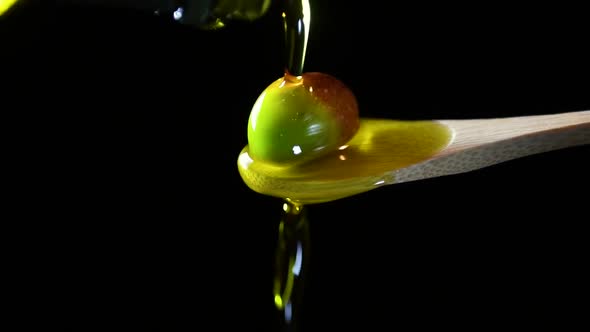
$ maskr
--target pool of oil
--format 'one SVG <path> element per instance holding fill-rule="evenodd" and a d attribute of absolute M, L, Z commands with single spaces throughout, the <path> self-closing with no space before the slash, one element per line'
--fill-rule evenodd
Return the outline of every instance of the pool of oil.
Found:
<path fill-rule="evenodd" d="M 243 149 L 238 158 L 238 168 L 245 183 L 254 191 L 267 195 L 285 198 L 304 204 L 327 202 L 367 191 L 383 185 L 395 182 L 395 171 L 402 168 L 427 160 L 446 147 L 452 140 L 452 130 L 442 123 L 435 121 L 409 121 L 363 118 L 358 132 L 352 140 L 335 151 L 307 163 L 287 166 L 270 164 L 253 160 L 248 153 L 248 145 Z"/>

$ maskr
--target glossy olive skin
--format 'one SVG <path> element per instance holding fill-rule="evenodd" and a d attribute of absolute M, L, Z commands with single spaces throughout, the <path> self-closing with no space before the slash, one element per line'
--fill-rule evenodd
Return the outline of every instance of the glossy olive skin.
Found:
<path fill-rule="evenodd" d="M 353 137 L 359 127 L 358 103 L 352 91 L 336 78 L 323 73 L 312 72 L 304 74 L 298 78 L 286 75 L 269 85 L 259 96 L 252 109 L 249 120 L 248 127 L 249 155 L 256 160 L 277 164 L 297 163 L 316 158 L 327 152 L 333 151 L 345 144 Z"/>

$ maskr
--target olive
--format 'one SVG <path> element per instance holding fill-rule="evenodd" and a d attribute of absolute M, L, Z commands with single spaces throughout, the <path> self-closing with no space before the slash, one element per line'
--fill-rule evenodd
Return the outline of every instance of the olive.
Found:
<path fill-rule="evenodd" d="M 351 90 L 341 81 L 330 75 L 317 72 L 309 72 L 296 77 L 287 74 L 270 84 L 258 97 L 251 111 L 248 124 L 248 147 L 250 156 L 255 160 L 277 164 L 298 163 L 316 158 L 328 152 L 333 151 L 347 143 L 356 133 L 360 124 L 357 100 Z"/>

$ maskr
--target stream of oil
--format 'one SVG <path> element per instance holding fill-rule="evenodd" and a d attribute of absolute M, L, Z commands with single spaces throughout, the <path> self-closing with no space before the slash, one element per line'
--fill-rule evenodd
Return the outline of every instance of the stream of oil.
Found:
<path fill-rule="evenodd" d="M 279 313 L 280 332 L 296 332 L 300 326 L 300 318 L 302 306 L 305 278 L 309 263 L 309 253 L 310 245 L 308 221 L 304 206 L 285 199 L 282 217 L 279 226 L 277 244 L 275 256 L 275 269 L 273 291 L 275 305 Z"/>
<path fill-rule="evenodd" d="M 279 315 L 279 330 L 283 332 L 297 332 L 300 325 L 303 297 L 304 279 L 308 264 L 309 250 L 309 232 L 307 216 L 303 205 L 292 201 L 287 197 L 283 197 L 284 201 L 283 208 L 283 213 L 279 227 L 277 246 L 275 254 L 275 267 L 273 293 L 274 297 L 274 303 Z M 311 20 L 309 0 L 286 0 L 284 10 L 282 14 L 284 26 L 285 40 L 285 77 L 295 81 L 302 75 Z"/>
<path fill-rule="evenodd" d="M 284 24 L 285 40 L 285 71 L 289 74 L 295 76 L 302 76 L 303 70 L 311 20 L 311 13 L 309 0 L 286 0 L 286 4 L 285 9 L 282 14 Z"/>
<path fill-rule="evenodd" d="M 278 311 L 281 331 L 296 332 L 301 325 L 301 315 L 306 273 L 309 255 L 309 231 L 305 204 L 330 201 L 370 190 L 382 184 L 390 184 L 393 180 L 390 176 L 384 178 L 382 174 L 392 174 L 394 170 L 426 160 L 448 145 L 452 137 L 451 131 L 443 124 L 431 121 L 402 121 L 371 119 L 362 119 L 360 129 L 349 143 L 338 150 L 305 164 L 277 166 L 254 160 L 248 155 L 248 147 L 244 148 L 238 159 L 238 168 L 245 183 L 253 190 L 264 194 L 284 198 L 283 213 L 279 227 L 276 255 L 273 293 L 275 306 Z M 283 14 L 285 38 L 285 77 L 290 80 L 298 80 L 302 75 L 311 20 L 309 0 L 286 0 Z"/>
<path fill-rule="evenodd" d="M 248 154 L 248 147 L 244 148 L 238 159 L 238 167 L 243 180 L 251 189 L 264 194 L 284 198 L 283 212 L 279 227 L 276 255 L 273 293 L 275 306 L 279 314 L 280 331 L 297 332 L 301 325 L 301 317 L 305 279 L 309 256 L 309 231 L 305 205 L 312 203 L 326 202 L 370 190 L 381 184 L 391 184 L 392 178 L 382 178 L 383 174 L 426 160 L 447 146 L 451 140 L 452 134 L 444 124 L 431 121 L 402 121 L 371 119 L 362 119 L 360 129 L 349 143 L 338 150 L 305 164 L 279 166 L 253 160 Z M 292 81 L 301 80 L 311 19 L 309 0 L 286 0 L 283 14 L 285 38 L 285 77 Z"/>

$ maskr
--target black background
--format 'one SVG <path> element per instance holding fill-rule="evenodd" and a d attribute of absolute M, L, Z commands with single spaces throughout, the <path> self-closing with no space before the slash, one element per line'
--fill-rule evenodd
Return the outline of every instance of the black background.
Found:
<path fill-rule="evenodd" d="M 242 181 L 236 169 L 237 154 L 247 142 L 246 126 L 250 108 L 261 90 L 282 74 L 282 26 L 278 1 L 265 17 L 250 24 L 235 23 L 220 31 L 202 31 L 131 11 L 43 6 L 28 2 L 18 7 L 0 22 L 3 115 L 6 128 L 5 178 L 10 185 L 6 204 L 15 209 L 4 220 L 8 249 L 4 252 L 10 289 L 18 295 L 10 306 L 24 315 L 21 325 L 40 324 L 63 331 L 191 331 L 231 329 L 273 331 L 276 321 L 272 299 L 272 264 L 281 200 L 252 192 Z M 311 272 L 302 324 L 306 331 L 339 329 L 412 331 L 427 328 L 466 330 L 513 327 L 522 329 L 587 324 L 587 236 L 589 176 L 588 147 L 578 147 L 528 157 L 465 174 L 385 187 L 347 199 L 308 207 L 312 241 Z M 356 93 L 362 116 L 407 119 L 482 118 L 556 113 L 590 109 L 587 24 L 581 8 L 551 5 L 393 4 L 383 9 L 380 2 L 312 1 L 312 24 L 305 71 L 322 71 L 340 78 Z"/>

